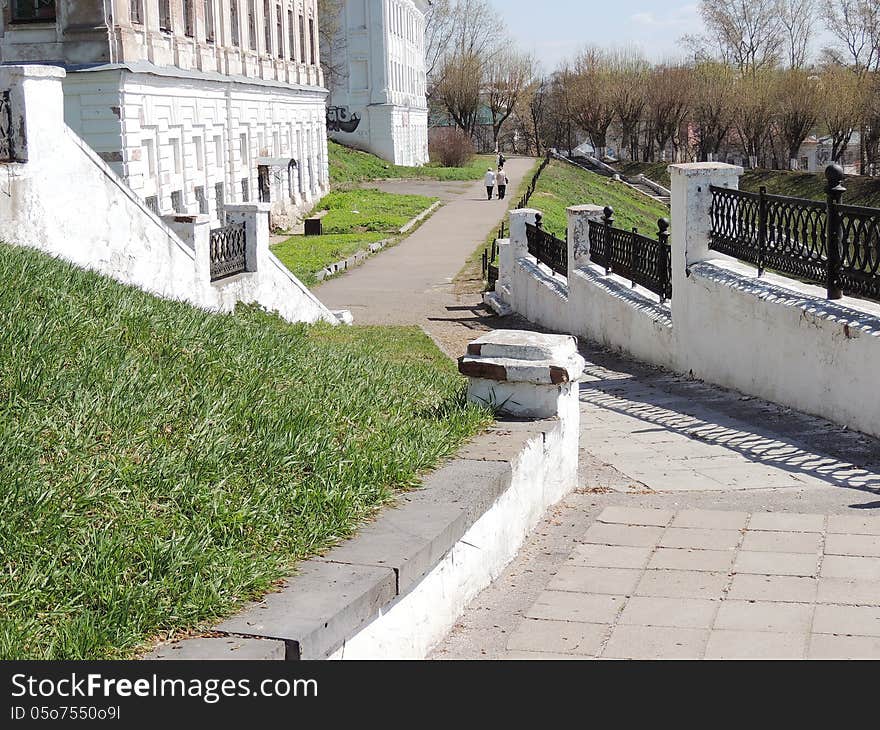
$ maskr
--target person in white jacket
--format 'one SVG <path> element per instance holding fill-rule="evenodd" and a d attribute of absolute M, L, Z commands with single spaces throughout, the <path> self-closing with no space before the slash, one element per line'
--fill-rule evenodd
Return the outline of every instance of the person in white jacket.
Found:
<path fill-rule="evenodd" d="M 496 179 L 495 174 L 491 168 L 489 168 L 485 176 L 484 180 L 487 190 L 488 200 L 492 200 L 495 183 Z"/>
<path fill-rule="evenodd" d="M 501 168 L 500 166 L 495 176 L 495 180 L 498 190 L 498 199 L 504 199 L 506 194 L 506 190 L 508 183 L 508 177 L 502 166 Z"/>

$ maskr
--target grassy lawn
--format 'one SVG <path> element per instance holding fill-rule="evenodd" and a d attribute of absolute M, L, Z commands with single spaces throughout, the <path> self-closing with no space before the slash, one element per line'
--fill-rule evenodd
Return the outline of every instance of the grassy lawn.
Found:
<path fill-rule="evenodd" d="M 353 532 L 358 523 L 401 490 L 417 486 L 419 472 L 432 467 L 489 422 L 486 413 L 464 403 L 464 383 L 453 364 L 417 328 L 376 328 L 291 325 L 252 307 L 222 316 L 160 299 L 32 251 L 0 245 L 0 518 L 0 659 L 68 659 L 128 657 L 150 637 L 201 627 L 269 589 L 304 557 L 317 553 Z"/>
<path fill-rule="evenodd" d="M 756 169 L 745 171 L 740 180 L 740 189 L 757 192 L 761 186 L 765 186 L 769 194 L 774 194 L 825 201 L 825 181 L 824 172 L 812 173 L 772 170 Z M 880 207 L 880 178 L 861 176 L 848 176 L 843 183 L 847 190 L 843 197 L 845 203 L 870 207 Z M 669 163 L 622 163 L 616 167 L 625 175 L 636 175 L 640 172 L 668 188 L 670 184 L 668 169 Z"/>
<path fill-rule="evenodd" d="M 481 179 L 488 166 L 496 164 L 495 157 L 491 155 L 476 155 L 467 166 L 458 168 L 449 168 L 430 163 L 423 167 L 410 167 L 394 165 L 373 155 L 346 147 L 332 141 L 328 141 L 328 155 L 331 184 L 335 187 L 342 185 L 380 179 L 423 179 L 453 181 L 459 180 L 463 181 Z"/>
<path fill-rule="evenodd" d="M 370 244 L 391 237 L 385 233 L 367 233 L 340 234 L 304 237 L 300 235 L 294 236 L 272 247 L 272 251 L 287 268 L 306 286 L 311 287 L 318 284 L 315 273 L 329 264 L 344 259 L 365 248 Z"/>
<path fill-rule="evenodd" d="M 314 211 L 330 210 L 322 220 L 324 235 L 307 237 L 302 235 L 293 236 L 281 243 L 273 246 L 272 250 L 290 271 L 307 286 L 316 286 L 315 272 L 328 265 L 345 258 L 379 240 L 390 239 L 397 243 L 399 229 L 434 203 L 438 199 L 424 196 L 392 194 L 373 189 L 354 189 L 331 192 L 316 205 Z"/>

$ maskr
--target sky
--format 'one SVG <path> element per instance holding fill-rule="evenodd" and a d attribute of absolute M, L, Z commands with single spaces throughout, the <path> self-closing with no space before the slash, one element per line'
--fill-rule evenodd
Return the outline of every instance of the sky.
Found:
<path fill-rule="evenodd" d="M 655 61 L 686 57 L 686 51 L 678 41 L 685 34 L 702 34 L 704 30 L 696 0 L 507 0 L 490 0 L 505 21 L 520 48 L 535 55 L 541 61 L 545 71 L 550 72 L 566 57 L 572 57 L 587 45 L 610 47 L 638 47 L 648 59 Z M 814 50 L 830 40 L 824 30 L 819 29 L 819 35 L 812 44 Z"/>
<path fill-rule="evenodd" d="M 638 46 L 649 59 L 657 61 L 686 55 L 678 40 L 684 34 L 700 34 L 703 30 L 696 3 L 683 0 L 492 0 L 520 47 L 538 57 L 547 71 L 553 70 L 561 59 L 574 55 L 586 45 L 616 46 L 621 47 Z"/>

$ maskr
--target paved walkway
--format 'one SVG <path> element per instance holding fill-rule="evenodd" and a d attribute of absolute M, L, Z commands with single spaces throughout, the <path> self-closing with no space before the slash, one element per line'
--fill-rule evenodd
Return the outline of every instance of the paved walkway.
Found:
<path fill-rule="evenodd" d="M 423 327 L 451 357 L 462 353 L 461 343 L 473 338 L 466 334 L 471 327 L 486 328 L 481 322 L 486 312 L 478 311 L 480 300 L 479 296 L 457 297 L 453 290 L 453 280 L 473 252 L 502 221 L 511 199 L 487 201 L 485 188 L 481 181 L 465 184 L 415 181 L 383 183 L 384 189 L 436 195 L 449 201 L 414 233 L 396 246 L 373 257 L 354 270 L 317 287 L 314 292 L 329 309 L 349 309 L 356 324 L 415 324 Z M 510 177 L 509 194 L 514 195 L 522 179 L 535 164 L 532 158 L 511 158 L 505 166 Z"/>
<path fill-rule="evenodd" d="M 581 389 L 582 419 L 579 490 L 545 517 L 515 561 L 473 602 L 445 642 L 435 651 L 435 658 L 519 658 L 880 657 L 880 445 L 876 440 L 785 408 L 654 370 L 599 350 L 587 348 L 588 370 Z"/>

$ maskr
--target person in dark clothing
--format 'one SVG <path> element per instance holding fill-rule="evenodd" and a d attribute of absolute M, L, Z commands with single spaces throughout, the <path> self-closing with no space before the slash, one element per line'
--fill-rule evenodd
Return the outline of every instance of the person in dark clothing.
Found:
<path fill-rule="evenodd" d="M 505 163 L 507 161 L 502 152 L 499 152 L 498 159 L 498 167 L 502 169 Z"/>

